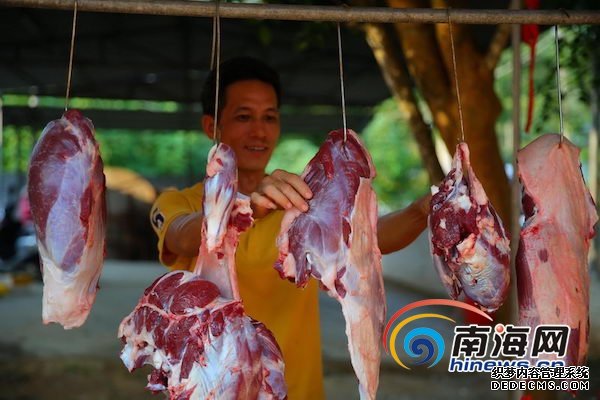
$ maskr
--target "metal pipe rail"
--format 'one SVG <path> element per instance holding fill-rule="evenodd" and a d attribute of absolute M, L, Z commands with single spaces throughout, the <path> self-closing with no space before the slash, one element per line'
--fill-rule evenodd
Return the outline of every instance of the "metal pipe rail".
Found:
<path fill-rule="evenodd" d="M 347 7 L 327 6 L 223 3 L 219 6 L 219 15 L 224 18 L 256 19 L 306 21 L 362 22 L 383 23 L 447 23 L 449 12 L 453 23 L 466 24 L 530 24 L 547 25 L 600 24 L 600 10 L 564 10 L 466 9 L 406 9 L 379 7 Z M 78 11 L 179 16 L 212 17 L 215 12 L 215 3 L 185 0 L 78 0 Z M 73 10 L 74 0 L 0 0 L 0 6 Z"/>

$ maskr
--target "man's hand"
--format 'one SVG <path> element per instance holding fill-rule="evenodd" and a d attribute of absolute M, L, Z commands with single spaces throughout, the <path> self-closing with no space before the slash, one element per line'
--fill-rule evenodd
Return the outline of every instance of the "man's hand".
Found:
<path fill-rule="evenodd" d="M 251 194 L 251 204 L 255 218 L 260 218 L 266 215 L 271 211 L 277 209 L 288 209 L 295 207 L 302 211 L 308 211 L 308 205 L 306 201 L 312 197 L 312 192 L 308 186 L 300 176 L 283 170 L 277 169 L 270 175 L 265 176 L 259 185 L 256 191 Z"/>

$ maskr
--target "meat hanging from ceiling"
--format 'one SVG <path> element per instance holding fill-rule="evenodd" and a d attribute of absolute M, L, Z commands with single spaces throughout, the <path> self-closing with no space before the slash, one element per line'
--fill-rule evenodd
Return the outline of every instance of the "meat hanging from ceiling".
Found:
<path fill-rule="evenodd" d="M 545 324 L 569 326 L 570 332 L 564 362 L 570 366 L 585 364 L 588 349 L 589 329 L 589 282 L 588 253 L 598 218 L 593 200 L 585 184 L 579 162 L 579 149 L 565 138 L 561 144 L 558 134 L 545 134 L 519 151 L 517 158 L 519 178 L 523 186 L 522 207 L 526 218 L 521 232 L 516 264 L 519 311 L 519 324 L 531 327 L 532 332 L 538 325 Z M 539 355 L 543 359 L 553 359 L 555 354 Z"/>
<path fill-rule="evenodd" d="M 434 264 L 443 284 L 452 298 L 456 300 L 462 292 L 484 310 L 490 312 L 497 310 L 503 303 L 507 296 L 510 282 L 510 243 L 501 220 L 495 211 L 470 164 L 468 146 L 464 142 L 457 145 L 451 169 L 438 187 L 434 186 L 428 222 L 430 233 L 430 243 Z"/>
<path fill-rule="evenodd" d="M 105 181 L 102 162 L 92 123 L 77 110 L 68 110 L 60 119 L 50 122 L 43 131 L 32 152 L 28 174 L 28 195 L 40 254 L 44 285 L 42 314 L 44 323 L 58 322 L 66 329 L 80 326 L 84 323 L 94 302 L 102 269 L 105 251 L 106 204 L 105 199 Z"/>
<path fill-rule="evenodd" d="M 376 196 L 370 184 L 375 175 L 375 169 L 370 156 L 354 131 L 347 130 L 347 141 L 341 129 L 329 133 L 328 137 L 303 172 L 302 176 L 314 195 L 308 202 L 309 209 L 306 213 L 294 208 L 285 212 L 278 240 L 279 258 L 275 266 L 282 278 L 288 278 L 299 287 L 304 287 L 311 276 L 320 281 L 320 285 L 331 296 L 340 302 L 346 322 L 346 328 L 352 364 L 359 381 L 360 399 L 374 399 L 377 391 L 379 375 L 381 339 L 386 311 L 386 302 L 383 284 L 380 251 L 377 244 L 377 207 Z"/>
<path fill-rule="evenodd" d="M 273 335 L 263 324 L 248 317 L 237 293 L 237 278 L 235 274 L 235 252 L 240 234 L 251 226 L 252 220 L 248 197 L 237 193 L 237 168 L 233 151 L 228 145 L 218 144 L 210 150 L 204 187 L 202 240 L 195 272 L 175 271 L 163 275 L 147 288 L 132 313 L 121 322 L 118 334 L 125 345 L 120 357 L 130 371 L 149 363 L 154 368 L 148 379 L 147 388 L 154 392 L 166 391 L 171 399 L 284 399 L 288 395 L 284 377 L 284 363 L 280 349 Z"/>

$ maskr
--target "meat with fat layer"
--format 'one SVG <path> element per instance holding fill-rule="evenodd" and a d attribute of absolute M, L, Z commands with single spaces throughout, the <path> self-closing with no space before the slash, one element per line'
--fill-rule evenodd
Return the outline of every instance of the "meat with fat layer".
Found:
<path fill-rule="evenodd" d="M 41 261 L 44 285 L 42 314 L 44 323 L 58 322 L 66 329 L 81 326 L 85 321 L 95 300 L 105 252 L 105 230 L 106 220 L 105 179 L 98 145 L 94 137 L 94 128 L 90 120 L 76 110 L 69 110 L 58 120 L 52 121 L 46 126 L 33 150 L 28 173 L 28 193 Z"/>
<path fill-rule="evenodd" d="M 248 317 L 239 298 L 235 268 L 235 253 L 240 234 L 251 226 L 252 220 L 248 197 L 237 193 L 237 170 L 234 153 L 229 146 L 220 143 L 210 150 L 204 187 L 202 240 L 195 272 L 174 271 L 159 278 L 144 293 L 133 312 L 121 322 L 118 335 L 124 343 L 121 358 L 130 371 L 148 363 L 154 368 L 148 379 L 148 388 L 153 391 L 166 391 L 171 399 L 284 399 L 287 395 L 282 354 L 272 334 L 263 324 Z"/>
<path fill-rule="evenodd" d="M 241 302 L 223 298 L 215 284 L 187 271 L 173 271 L 159 278 L 147 288 L 135 309 L 120 325 L 118 334 L 125 344 L 120 357 L 130 371 L 147 364 L 152 365 L 153 370 L 149 376 L 147 388 L 154 392 L 167 391 L 170 399 L 184 400 L 207 399 L 282 399 L 286 397 L 286 388 L 283 373 L 283 363 L 280 350 L 274 338 L 264 325 L 246 316 Z"/>
<path fill-rule="evenodd" d="M 340 302 L 346 322 L 346 328 L 352 364 L 359 381 L 360 399 L 375 399 L 379 377 L 380 355 L 380 345 L 386 311 L 386 306 L 381 267 L 381 254 L 377 244 L 377 201 L 370 183 L 375 176 L 375 169 L 370 156 L 354 132 L 348 129 L 346 142 L 342 130 L 331 132 L 313 159 L 309 162 L 302 175 L 314 196 L 308 201 L 309 209 L 306 213 L 295 209 L 287 211 L 284 216 L 278 241 L 280 255 L 275 267 L 283 278 L 288 278 L 299 287 L 305 287 L 310 276 L 320 281 L 321 286 L 331 296 Z"/>
<path fill-rule="evenodd" d="M 477 178 L 470 164 L 468 145 L 463 142 L 458 145 L 453 159 L 452 168 L 438 187 L 432 187 L 431 209 L 428 221 L 430 232 L 430 243 L 434 264 L 443 284 L 452 298 L 456 300 L 462 292 L 481 308 L 489 312 L 497 310 L 503 303 L 507 296 L 510 282 L 510 253 L 509 240 L 501 220 L 492 206 L 481 184 Z"/>
<path fill-rule="evenodd" d="M 589 280 L 588 253 L 598 217 L 594 203 L 582 176 L 579 160 L 579 149 L 565 138 L 561 145 L 559 135 L 548 134 L 540 137 L 519 151 L 517 159 L 519 178 L 523 186 L 522 205 L 526 220 L 522 229 L 516 263 L 519 306 L 519 324 L 529 326 L 533 329 L 540 324 L 565 325 L 570 327 L 565 364 L 570 365 L 584 365 L 588 350 L 589 326 Z M 539 358 L 554 359 L 554 354 L 545 354 Z"/>

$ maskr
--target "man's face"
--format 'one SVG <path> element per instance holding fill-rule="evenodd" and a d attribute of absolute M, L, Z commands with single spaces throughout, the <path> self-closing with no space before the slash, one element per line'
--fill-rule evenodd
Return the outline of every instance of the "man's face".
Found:
<path fill-rule="evenodd" d="M 225 95 L 225 103 L 217 121 L 220 132 L 220 138 L 222 142 L 232 147 L 237 157 L 238 169 L 242 171 L 257 171 L 264 172 L 278 139 L 280 132 L 280 124 L 276 93 L 272 86 L 259 80 L 246 80 L 233 83 L 226 88 Z"/>

